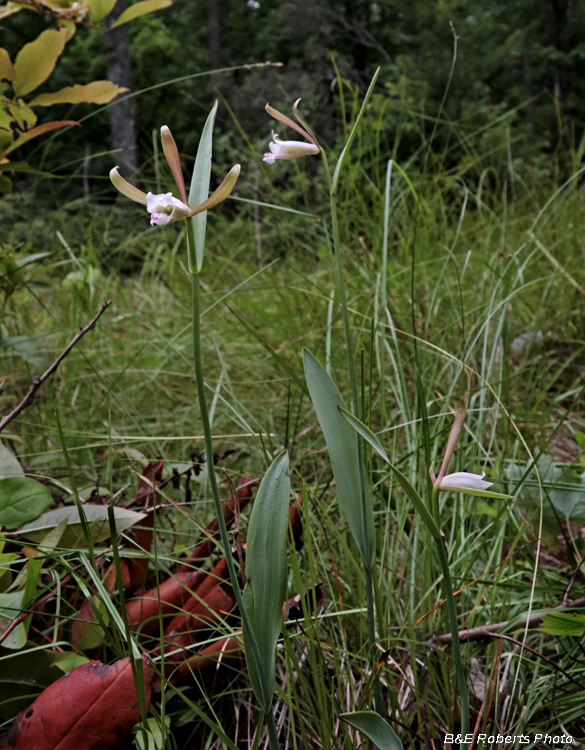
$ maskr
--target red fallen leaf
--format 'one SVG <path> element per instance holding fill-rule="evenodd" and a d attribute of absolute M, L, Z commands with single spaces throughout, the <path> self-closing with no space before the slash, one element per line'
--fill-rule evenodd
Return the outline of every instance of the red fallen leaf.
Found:
<path fill-rule="evenodd" d="M 101 644 L 102 640 L 98 635 L 100 631 L 96 629 L 98 623 L 91 605 L 86 599 L 84 603 L 72 624 L 72 631 L 71 640 L 72 644 L 76 649 L 81 647 L 84 650 L 96 647 Z M 117 583 L 116 567 L 112 564 L 104 578 L 104 585 L 107 590 L 111 592 L 115 590 Z M 130 581 L 128 567 L 125 560 L 120 560 L 120 569 L 122 580 L 122 585 L 124 589 L 128 588 Z M 93 638 L 83 644 L 82 643 L 88 633 L 93 627 L 94 633 Z"/>
<path fill-rule="evenodd" d="M 198 601 L 190 612 L 174 619 L 175 627 L 172 631 L 169 627 L 165 633 L 165 645 L 168 646 L 185 648 L 193 642 L 195 633 L 207 630 L 213 630 L 219 625 L 220 621 L 234 609 L 236 603 L 231 586 L 222 582 L 213 588 L 202 601 Z M 180 659 L 180 654 L 176 654 L 172 657 L 176 660 Z"/>
<path fill-rule="evenodd" d="M 197 676 L 209 689 L 213 672 L 220 667 L 239 660 L 243 654 L 243 646 L 241 631 L 237 631 L 233 636 L 224 638 L 210 644 L 199 651 L 192 657 L 176 666 L 169 664 L 168 677 L 174 684 L 186 681 L 190 676 Z M 302 598 L 310 608 L 319 609 L 323 601 L 323 593 L 321 584 L 301 595 L 297 595 L 289 599 L 283 606 L 283 620 L 302 619 Z M 153 692 L 161 692 L 161 679 L 155 675 L 153 686 Z"/>
<path fill-rule="evenodd" d="M 45 689 L 29 708 L 17 716 L 5 741 L 0 744 L 0 750 L 114 750 L 123 748 L 132 728 L 140 719 L 140 710 L 132 673 L 130 658 L 125 658 L 109 666 L 96 661 L 77 667 Z M 153 674 L 146 666 L 146 657 L 143 658 L 145 702 L 147 710 L 150 703 Z"/>
<path fill-rule="evenodd" d="M 201 583 L 207 578 L 207 571 L 195 570 L 186 573 L 178 574 L 176 578 L 170 577 L 158 586 L 148 591 L 141 597 L 129 600 L 126 604 L 126 611 L 131 628 L 136 629 L 140 626 L 140 631 L 144 634 L 152 634 L 158 629 L 159 621 L 159 609 L 163 616 L 168 620 L 169 615 L 175 615 L 198 588 Z"/>
<path fill-rule="evenodd" d="M 140 506 L 145 513 L 152 505 L 154 492 L 151 484 L 157 486 L 161 479 L 164 462 L 160 460 L 156 464 L 150 463 L 146 466 L 139 481 L 137 491 L 133 502 Z M 143 588 L 146 583 L 149 561 L 148 555 L 142 558 L 134 557 L 127 560 L 130 577 L 129 591 L 133 593 Z M 132 530 L 132 536 L 135 543 L 129 547 L 133 547 L 149 552 L 152 544 L 153 526 L 154 518 L 151 512 L 141 521 L 140 525 Z"/>
<path fill-rule="evenodd" d="M 201 649 L 196 655 L 167 671 L 169 672 L 168 677 L 173 684 L 183 682 L 193 675 L 201 679 L 208 688 L 212 672 L 220 666 L 237 661 L 243 656 L 243 644 L 240 630 L 235 636 L 223 638 Z M 161 691 L 161 678 L 156 675 L 152 691 L 156 693 Z"/>
<path fill-rule="evenodd" d="M 290 533 L 295 544 L 296 551 L 302 549 L 303 543 L 302 535 L 303 531 L 302 518 L 301 513 L 302 497 L 299 497 L 296 501 L 291 504 L 289 508 L 289 523 Z"/>
<path fill-rule="evenodd" d="M 71 642 L 76 650 L 80 645 L 90 629 L 96 626 L 97 623 L 94 612 L 89 602 L 86 600 L 72 624 Z M 92 642 L 90 646 L 92 648 L 100 645 L 102 639 L 97 639 L 96 642 Z"/>
<path fill-rule="evenodd" d="M 214 540 L 219 539 L 219 525 L 216 518 L 211 521 L 206 530 L 206 540 L 198 544 L 188 558 L 191 561 L 208 558 L 214 546 Z M 250 475 L 244 475 L 238 478 L 238 486 L 236 493 L 240 510 L 244 507 L 252 496 L 254 488 L 258 485 L 258 479 Z M 233 521 L 235 513 L 235 506 L 234 499 L 230 496 L 226 502 L 222 504 L 223 511 L 226 527 Z M 184 563 L 180 569 L 183 572 L 190 569 L 190 565 Z"/>
<path fill-rule="evenodd" d="M 201 600 L 205 598 L 220 582 L 226 580 L 228 576 L 227 562 L 224 555 L 212 571 L 208 573 L 203 581 L 190 597 L 185 601 L 182 611 L 177 614 L 166 627 L 165 633 L 180 629 L 185 616 L 198 606 Z"/>
<path fill-rule="evenodd" d="M 104 579 L 104 587 L 111 593 L 113 593 L 117 587 L 117 574 L 115 565 L 111 565 Z M 131 584 L 130 574 L 127 561 L 123 559 L 119 561 L 120 565 L 121 582 L 124 590 L 128 589 Z"/>

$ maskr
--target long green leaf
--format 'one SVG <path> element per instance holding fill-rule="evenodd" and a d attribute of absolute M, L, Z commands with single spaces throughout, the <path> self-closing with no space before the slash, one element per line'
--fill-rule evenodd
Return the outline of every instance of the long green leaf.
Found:
<path fill-rule="evenodd" d="M 343 404 L 339 408 L 340 413 L 356 432 L 360 434 L 384 460 L 389 466 L 394 474 L 396 479 L 420 514 L 422 519 L 434 538 L 441 539 L 441 533 L 430 512 L 419 494 L 409 481 L 398 468 L 391 463 L 384 449 L 376 437 L 369 428 L 347 410 Z"/>
<path fill-rule="evenodd" d="M 403 746 L 399 737 L 385 720 L 379 715 L 373 712 L 367 711 L 356 712 L 339 715 L 339 718 L 352 726 L 374 743 L 379 750 L 403 750 Z"/>
<path fill-rule="evenodd" d="M 285 451 L 273 461 L 262 481 L 255 500 L 248 530 L 246 557 L 246 572 L 248 583 L 244 593 L 244 601 L 259 649 L 261 661 L 258 665 L 254 660 L 249 645 L 249 635 L 244 623 L 243 633 L 247 665 L 255 694 L 264 712 L 268 713 L 274 689 L 275 677 L 275 649 L 282 626 L 282 609 L 286 594 L 287 571 L 286 554 L 290 489 L 288 455 Z"/>
<path fill-rule="evenodd" d="M 114 23 L 111 28 L 114 28 L 126 23 L 140 16 L 163 9 L 172 5 L 172 0 L 139 0 L 141 1 L 132 5 L 125 10 Z"/>
<path fill-rule="evenodd" d="M 195 208 L 208 198 L 211 173 L 212 151 L 213 128 L 219 102 L 216 101 L 206 121 L 201 137 L 195 161 L 189 195 L 189 203 L 191 208 Z M 189 255 L 188 260 L 190 273 L 200 273 L 203 263 L 205 241 L 207 212 L 205 211 L 187 220 L 192 222 L 195 250 L 195 259 Z"/>
<path fill-rule="evenodd" d="M 332 182 L 331 192 L 335 193 L 337 190 L 341 170 L 347 158 L 351 146 L 362 118 L 365 113 L 368 102 L 373 92 L 376 81 L 380 72 L 380 67 L 375 72 L 365 97 L 361 108 L 348 139 L 336 165 Z"/>
<path fill-rule="evenodd" d="M 358 436 L 338 410 L 338 407 L 346 408 L 345 403 L 336 385 L 323 367 L 306 348 L 303 353 L 305 376 L 313 404 L 325 438 L 331 461 L 340 504 L 365 564 L 372 567 L 375 551 L 375 534 L 373 512 L 371 502 L 366 504 L 365 525 L 362 518 L 361 495 L 359 476 Z"/>

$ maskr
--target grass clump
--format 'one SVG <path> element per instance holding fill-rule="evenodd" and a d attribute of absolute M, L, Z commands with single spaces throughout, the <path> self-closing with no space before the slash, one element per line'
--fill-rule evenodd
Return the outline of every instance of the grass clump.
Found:
<path fill-rule="evenodd" d="M 162 232 L 142 228 L 129 209 L 82 208 L 78 224 L 59 211 L 46 220 L 42 248 L 22 224 L 5 231 L 12 258 L 47 252 L 3 279 L 2 346 L 5 400 L 16 401 L 34 375 L 50 363 L 105 299 L 112 299 L 112 309 L 67 359 L 3 436 L 27 474 L 49 487 L 56 505 L 90 500 L 122 507 L 136 500 L 146 465 L 164 459 L 163 486 L 158 497 L 152 547 L 137 553 L 140 524 L 101 542 L 68 547 L 27 540 L 15 530 L 7 533 L 4 553 L 15 556 L 0 581 L 6 594 L 35 558 L 43 561 L 30 602 L 31 618 L 25 646 L 0 653 L 9 671 L 26 670 L 38 648 L 46 670 L 17 695 L 3 694 L 0 704 L 5 725 L 49 680 L 56 652 L 107 660 L 128 655 L 132 641 L 113 613 L 125 609 L 121 564 L 141 556 L 149 562 L 143 587 L 152 588 L 179 570 L 214 515 L 195 386 L 203 387 L 209 406 L 217 478 L 223 500 L 234 492 L 227 477 L 264 474 L 277 453 L 288 450 L 293 494 L 301 498 L 304 547 L 289 544 L 287 597 L 319 590 L 322 601 L 308 595 L 277 646 L 273 730 L 282 746 L 302 748 L 357 746 L 357 734 L 338 715 L 376 707 L 407 747 L 462 730 L 448 614 L 441 587 L 444 576 L 432 539 L 390 468 L 364 443 L 363 464 L 375 526 L 376 557 L 371 573 L 375 621 L 368 629 L 368 572 L 339 506 L 325 443 L 306 388 L 301 356 L 303 346 L 311 350 L 384 448 L 391 462 L 438 513 L 451 575 L 473 733 L 584 736 L 580 582 L 585 514 L 581 477 L 584 426 L 581 406 L 583 347 L 583 197 L 579 163 L 563 183 L 547 176 L 534 180 L 529 168 L 476 152 L 473 137 L 465 140 L 474 165 L 449 166 L 446 152 L 421 163 L 392 164 L 371 146 L 376 124 L 366 115 L 341 179 L 337 197 L 339 241 L 357 393 L 353 395 L 341 304 L 329 258 L 333 246 L 326 185 L 305 184 L 296 161 L 276 173 L 260 172 L 269 199 L 259 202 L 245 191 L 209 220 L 205 271 L 200 290 L 204 383 L 193 383 L 190 287 L 180 222 Z M 150 650 L 163 683 L 141 725 L 156 747 L 241 747 L 268 743 L 242 660 L 229 661 L 204 683 L 197 671 L 180 686 L 168 679 L 155 643 L 144 636 L 134 642 Z M 449 470 L 485 473 L 499 493 L 514 495 L 514 500 L 472 498 L 459 493 L 433 494 L 429 470 L 437 471 L 461 396 L 467 397 L 467 419 Z M 186 650 L 190 653 L 239 634 L 239 616 L 227 612 Z M 284 172 L 307 189 L 294 202 L 276 190 Z M 81 613 L 97 637 L 85 644 L 72 635 Z M 248 511 L 243 509 L 233 543 L 246 531 Z M 120 580 L 109 589 L 105 582 L 112 564 Z M 212 568 L 222 555 L 217 549 L 208 562 Z"/>

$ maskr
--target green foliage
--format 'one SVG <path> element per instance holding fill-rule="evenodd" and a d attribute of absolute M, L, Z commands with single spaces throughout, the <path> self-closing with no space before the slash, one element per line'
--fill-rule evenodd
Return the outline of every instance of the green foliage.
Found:
<path fill-rule="evenodd" d="M 462 391 L 470 389 L 469 420 L 453 459 L 454 470 L 486 470 L 519 496 L 515 503 L 441 495 L 441 518 L 461 628 L 508 621 L 508 632 L 533 650 L 517 649 L 498 675 L 500 695 L 489 709 L 482 690 L 501 654 L 495 638 L 462 643 L 463 665 L 475 672 L 470 684 L 472 726 L 480 715 L 498 730 L 558 732 L 559 722 L 577 737 L 582 732 L 583 694 L 565 675 L 583 682 L 580 612 L 560 612 L 564 597 L 578 598 L 579 578 L 569 579 L 583 557 L 579 493 L 585 423 L 580 400 L 584 354 L 583 193 L 576 170 L 567 184 L 547 164 L 527 142 L 513 139 L 525 127 L 520 114 L 508 113 L 511 160 L 507 156 L 506 129 L 493 107 L 489 87 L 473 82 L 479 105 L 465 103 L 467 121 L 448 119 L 456 102 L 448 97 L 431 146 L 429 142 L 450 62 L 449 33 L 435 42 L 443 50 L 424 80 L 385 81 L 373 94 L 339 181 L 339 217 L 352 337 L 356 349 L 368 477 L 377 551 L 376 610 L 383 706 L 405 746 L 456 725 L 457 701 L 452 681 L 453 651 L 435 638 L 449 632 L 436 550 L 414 502 L 427 503 L 427 456 L 438 461 Z M 356 736 L 337 716 L 371 705 L 372 672 L 366 633 L 364 564 L 337 501 L 340 482 L 333 476 L 312 404 L 303 392 L 300 346 L 309 347 L 333 373 L 340 404 L 349 393 L 337 297 L 333 297 L 325 219 L 329 195 L 318 177 L 318 160 L 279 165 L 278 173 L 262 166 L 254 137 L 270 130 L 260 119 L 266 85 L 293 88 L 270 70 L 265 81 L 234 73 L 229 89 L 246 121 L 245 136 L 220 134 L 213 143 L 215 164 L 243 159 L 245 177 L 225 214 L 209 221 L 201 300 L 205 370 L 220 483 L 226 471 L 259 473 L 284 448 L 288 449 L 293 489 L 302 491 L 305 548 L 288 552 L 289 596 L 321 585 L 326 606 L 320 611 L 308 596 L 298 604 L 301 627 L 290 623 L 276 652 L 276 706 L 282 743 L 311 750 L 315 740 L 324 747 L 351 747 Z M 104 298 L 114 298 L 113 313 L 75 350 L 11 428 L 10 445 L 28 471 L 63 481 L 63 457 L 53 409 L 58 404 L 80 498 L 105 491 L 122 506 L 132 494 L 142 459 L 164 457 L 169 470 L 186 471 L 202 441 L 192 379 L 188 273 L 180 225 L 151 230 L 139 209 L 65 201 L 78 188 L 64 180 L 55 192 L 31 189 L 3 200 L 2 238 L 13 262 L 41 249 L 51 255 L 23 271 L 4 303 L 0 332 L 4 341 L 35 340 L 38 354 L 51 361 Z M 54 646 L 71 654 L 70 627 L 77 614 L 70 595 L 78 586 L 93 598 L 103 653 L 131 651 L 116 598 L 95 575 L 84 550 L 58 548 L 40 580 L 52 597 L 46 611 L 35 610 L 32 640 L 19 651 L 0 651 L 10 694 L 0 685 L 0 711 L 6 719 L 48 681 L 27 656 L 49 663 Z M 163 740 L 169 747 L 252 746 L 260 715 L 242 697 L 251 685 L 241 668 L 223 663 L 214 671 L 213 696 L 194 680 L 177 689 L 171 682 L 151 711 Z M 211 515 L 202 475 L 165 485 L 150 559 L 149 586 L 194 547 L 196 533 L 185 511 L 199 522 Z M 337 94 L 309 92 L 304 112 L 314 107 L 328 150 L 345 127 L 348 134 L 360 109 L 348 59 L 339 55 L 345 117 Z M 38 370 L 12 346 L 2 348 L 4 403 L 13 404 Z M 189 140 L 209 109 L 206 89 L 181 84 L 186 97 L 175 110 Z M 148 50 L 146 29 L 156 30 L 156 44 L 177 41 L 158 18 L 137 29 L 144 78 Z M 0 560 L 2 594 L 15 581 L 24 559 L 9 550 Z M 170 185 L 170 177 L 154 152 L 141 179 Z M 142 96 L 140 108 L 161 101 L 170 119 L 172 91 Z M 8 536 L 9 549 L 25 544 L 46 559 L 45 542 L 30 542 L 18 534 Z M 301 49 L 301 32 L 277 28 L 269 44 L 291 40 Z M 239 637 L 240 620 L 224 616 L 219 637 Z M 421 8 L 421 21 L 408 11 L 414 29 L 435 23 L 435 11 Z M 546 611 L 543 628 L 525 629 L 526 618 Z M 283 8 L 262 4 L 263 17 L 282 18 Z M 386 156 L 394 156 L 391 186 L 385 191 Z M 119 538 L 121 561 L 133 558 L 124 534 Z M 383 253 L 384 202 L 387 197 L 387 253 Z M 62 201 L 60 209 L 45 215 L 39 205 Z M 428 426 L 425 436 L 419 423 L 422 398 Z M 414 38 L 401 40 L 406 52 L 418 49 Z M 456 68 L 451 93 L 463 90 Z M 518 72 L 492 69 L 493 80 Z M 537 461 L 541 449 L 556 471 Z M 247 528 L 247 509 L 242 511 L 239 530 Z M 249 16 L 240 6 L 233 24 Z M 546 140 L 551 124 L 539 119 Z M 579 164 L 579 150 L 564 154 Z M 219 109 L 216 129 L 226 128 Z M 250 46 L 260 43 L 252 28 Z"/>
<path fill-rule="evenodd" d="M 69 85 L 57 91 L 41 93 L 27 102 L 23 98 L 37 89 L 50 77 L 67 43 L 74 35 L 78 24 L 82 24 L 88 11 L 92 25 L 100 21 L 112 10 L 114 3 L 107 0 L 94 0 L 86 5 L 67 0 L 56 4 L 47 0 L 33 0 L 32 6 L 39 14 L 57 22 L 59 29 L 45 29 L 34 39 L 17 50 L 13 64 L 9 50 L 0 47 L 0 89 L 3 95 L 0 101 L 0 155 L 4 169 L 37 173 L 26 163 L 8 164 L 7 155 L 34 139 L 49 132 L 79 123 L 69 120 L 48 121 L 37 125 L 38 117 L 32 107 L 43 107 L 59 104 L 78 104 L 82 103 L 107 104 L 127 89 L 107 80 L 93 81 L 84 85 Z M 128 8 L 116 21 L 114 26 L 119 26 L 139 17 L 170 6 L 173 0 L 143 0 Z M 28 6 L 9 2 L 0 17 L 11 16 Z M 12 182 L 6 175 L 0 175 L 0 190 L 6 192 L 12 189 Z M 12 86 L 13 97 L 9 99 L 5 92 Z"/>
<path fill-rule="evenodd" d="M 193 207 L 200 205 L 208 197 L 211 172 L 213 133 L 213 128 L 218 105 L 216 101 L 207 119 L 203 129 L 195 161 L 189 195 L 189 204 Z M 194 240 L 194 256 L 189 251 L 189 270 L 193 273 L 199 273 L 202 269 L 205 245 L 207 212 L 205 211 L 190 218 Z"/>
<path fill-rule="evenodd" d="M 403 746 L 399 738 L 390 726 L 382 717 L 375 713 L 367 711 L 361 711 L 350 713 L 342 714 L 338 717 L 357 729 L 376 745 L 379 750 L 402 750 Z"/>
<path fill-rule="evenodd" d="M 9 529 L 13 529 L 38 517 L 52 502 L 52 497 L 49 489 L 33 479 L 20 476 L 13 476 L 0 479 L 0 525 Z"/>
<path fill-rule="evenodd" d="M 373 513 L 371 502 L 367 502 L 365 508 L 365 518 L 362 512 L 362 492 L 359 479 L 359 464 L 357 436 L 337 408 L 345 408 L 345 403 L 336 385 L 326 371 L 312 354 L 305 348 L 303 355 L 306 383 L 325 439 L 333 470 L 340 506 L 366 566 L 372 566 L 375 556 L 375 538 Z"/>
<path fill-rule="evenodd" d="M 247 667 L 257 700 L 266 714 L 270 711 L 275 682 L 275 652 L 277 641 L 282 629 L 282 610 L 286 595 L 287 571 L 286 551 L 289 503 L 291 491 L 289 474 L 288 455 L 284 453 L 275 459 L 265 474 L 258 491 L 249 523 L 246 554 L 246 576 L 248 581 L 244 594 L 244 601 L 262 661 L 257 664 L 250 646 L 250 636 L 244 621 L 243 632 Z"/>

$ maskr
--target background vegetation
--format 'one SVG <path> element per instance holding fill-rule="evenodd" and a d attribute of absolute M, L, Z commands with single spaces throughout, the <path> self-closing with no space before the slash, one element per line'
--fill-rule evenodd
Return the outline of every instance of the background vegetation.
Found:
<path fill-rule="evenodd" d="M 216 182 L 236 160 L 243 172 L 233 197 L 210 217 L 204 275 L 206 372 L 219 470 L 262 475 L 276 451 L 289 449 L 294 490 L 303 494 L 304 549 L 289 553 L 289 597 L 323 582 L 322 614 L 287 632 L 279 652 L 276 717 L 284 748 L 355 747 L 359 741 L 336 716 L 371 704 L 361 562 L 339 510 L 321 432 L 302 382 L 302 346 L 327 363 L 346 394 L 341 323 L 329 258 L 328 195 L 318 159 L 262 164 L 272 123 L 263 111 L 266 100 L 287 113 L 296 97 L 327 152 L 340 152 L 375 66 L 383 68 L 340 189 L 340 231 L 365 414 L 392 459 L 423 493 L 430 463 L 439 461 L 459 398 L 469 390 L 469 419 L 452 470 L 486 471 L 499 490 L 517 496 L 511 503 L 442 495 L 442 513 L 462 629 L 506 621 L 508 641 L 488 635 L 463 646 L 469 672 L 473 725 L 492 734 L 548 732 L 585 741 L 583 615 L 573 611 L 570 630 L 526 623 L 528 616 L 582 597 L 583 489 L 584 230 L 583 161 L 585 9 L 578 1 L 515 2 L 294 2 L 210 0 L 204 4 L 175 1 L 171 9 L 136 21 L 130 28 L 141 186 L 159 193 L 171 189 L 171 179 L 153 134 L 166 122 L 190 165 L 211 101 L 221 99 L 213 153 Z M 202 447 L 191 360 L 189 291 L 181 224 L 151 229 L 144 209 L 115 196 L 106 175 L 114 164 L 107 108 L 60 106 L 46 116 L 82 120 L 82 126 L 22 149 L 22 155 L 54 177 L 19 176 L 0 204 L 3 263 L 42 253 L 16 273 L 3 268 L 0 329 L 4 412 L 109 297 L 114 304 L 4 436 L 28 473 L 49 485 L 56 504 L 68 501 L 69 480 L 55 414 L 57 408 L 81 497 L 120 491 L 119 502 L 132 497 L 145 462 L 164 457 L 166 476 L 197 461 Z M 377 524 L 377 616 L 384 706 L 405 747 L 458 729 L 450 648 L 432 638 L 450 630 L 441 600 L 440 571 L 424 529 L 383 465 L 369 456 Z M 151 717 L 164 736 L 155 747 L 222 747 L 209 716 L 237 747 L 248 747 L 259 719 L 240 667 L 220 676 L 209 693 L 190 686 L 153 703 Z M 69 43 L 50 82 L 55 88 L 105 77 L 104 33 L 84 28 Z M 59 675 L 36 673 L 14 694 L 27 655 L 1 650 L 11 669 L 1 687 L 0 712 L 8 727 L 22 700 Z M 157 553 L 168 567 L 195 543 L 196 531 L 170 507 L 162 511 Z M 12 54 L 43 29 L 43 19 L 23 11 L 4 22 L 3 43 Z M 205 524 L 212 506 L 199 477 L 166 490 Z M 60 639 L 67 643 L 80 600 L 64 589 L 59 614 Z M 57 578 L 78 562 L 79 549 L 58 549 L 50 559 Z M 32 622 L 51 654 L 54 610 Z M 109 659 L 108 633 L 89 656 Z M 383 255 L 384 218 L 389 224 L 388 253 Z M 269 60 L 283 66 L 244 67 Z M 15 535 L 14 548 L 30 544 Z"/>

